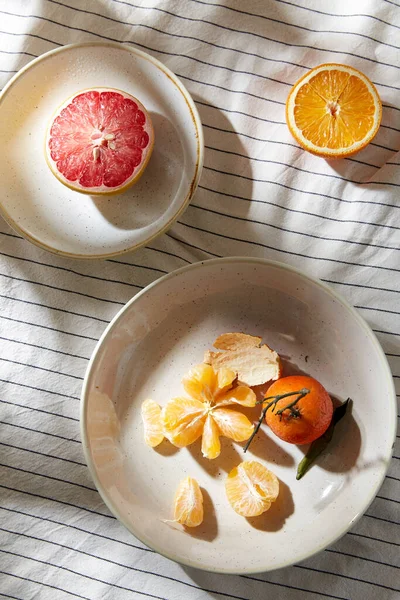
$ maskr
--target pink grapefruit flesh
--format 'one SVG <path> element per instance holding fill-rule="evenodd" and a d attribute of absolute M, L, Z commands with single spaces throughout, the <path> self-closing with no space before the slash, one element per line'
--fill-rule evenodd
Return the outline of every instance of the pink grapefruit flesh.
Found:
<path fill-rule="evenodd" d="M 46 144 L 46 158 L 52 172 L 65 185 L 79 192 L 91 194 L 110 194 L 122 192 L 136 182 L 143 173 L 152 152 L 154 141 L 154 132 L 149 115 L 144 107 L 136 98 L 122 91 L 104 88 L 95 88 L 78 93 L 69 99 L 59 108 L 48 129 Z"/>

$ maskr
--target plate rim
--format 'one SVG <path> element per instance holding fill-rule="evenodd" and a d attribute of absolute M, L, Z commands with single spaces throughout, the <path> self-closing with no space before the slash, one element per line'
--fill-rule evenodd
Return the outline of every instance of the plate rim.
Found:
<path fill-rule="evenodd" d="M 396 416 L 397 412 L 396 394 L 393 377 L 387 358 L 377 337 L 369 325 L 359 313 L 342 295 L 331 288 L 328 284 L 298 268 L 288 264 L 264 258 L 236 256 L 210 259 L 192 263 L 164 275 L 148 285 L 129 300 L 117 313 L 109 323 L 100 337 L 93 351 L 86 370 L 81 392 L 80 419 L 80 431 L 84 455 L 91 476 L 100 495 L 108 509 L 127 530 L 142 543 L 151 548 L 161 555 L 179 564 L 204 571 L 221 574 L 242 575 L 258 574 L 277 570 L 297 564 L 315 555 L 334 543 L 349 531 L 365 513 L 375 498 L 386 476 L 392 457 L 397 428 Z M 93 374 L 92 370 L 98 354 L 111 331 L 124 314 L 134 303 L 151 289 L 162 284 L 166 281 L 188 271 L 215 264 L 242 263 L 246 262 L 279 268 L 296 274 L 321 288 L 341 304 L 355 319 L 370 338 L 377 351 L 383 367 L 388 384 L 393 415 L 390 421 L 392 431 L 390 436 L 392 441 L 389 448 L 386 465 L 360 510 L 350 518 L 346 517 L 344 526 L 326 543 L 311 552 L 307 552 L 294 561 L 290 560 L 284 561 L 270 570 L 267 564 L 265 569 L 219 567 L 215 568 L 197 564 L 187 559 L 165 551 L 157 543 L 150 542 L 137 533 L 131 525 L 119 512 L 98 479 L 96 469 L 89 450 L 86 416 L 89 384 Z"/>
<path fill-rule="evenodd" d="M 204 137 L 201 119 L 191 94 L 177 76 L 164 64 L 150 54 L 139 49 L 131 42 L 95 41 L 91 42 L 82 42 L 67 44 L 43 53 L 25 65 L 9 80 L 0 93 L 0 113 L 2 102 L 9 91 L 27 71 L 43 61 L 56 54 L 69 51 L 73 49 L 97 46 L 102 47 L 113 47 L 123 51 L 128 51 L 152 63 L 169 78 L 181 93 L 188 107 L 196 132 L 197 147 L 196 151 L 197 159 L 193 177 L 188 187 L 189 191 L 177 211 L 164 226 L 155 233 L 141 242 L 111 253 L 93 254 L 81 254 L 64 251 L 49 245 L 29 233 L 15 221 L 7 211 L 0 196 L 0 213 L 9 225 L 31 243 L 55 255 L 81 260 L 102 260 L 119 256 L 136 250 L 146 245 L 167 231 L 187 208 L 198 186 L 204 163 Z"/>

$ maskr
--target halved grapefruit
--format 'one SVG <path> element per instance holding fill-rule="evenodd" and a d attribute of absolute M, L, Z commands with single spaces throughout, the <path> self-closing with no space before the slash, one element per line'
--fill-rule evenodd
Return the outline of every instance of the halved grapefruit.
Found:
<path fill-rule="evenodd" d="M 93 88 L 78 93 L 64 102 L 53 117 L 48 128 L 46 142 L 46 159 L 53 174 L 64 184 L 70 188 L 82 193 L 98 195 L 120 193 L 136 182 L 143 173 L 152 153 L 154 142 L 154 131 L 149 114 L 141 103 L 128 93 L 118 90 L 106 88 Z"/>

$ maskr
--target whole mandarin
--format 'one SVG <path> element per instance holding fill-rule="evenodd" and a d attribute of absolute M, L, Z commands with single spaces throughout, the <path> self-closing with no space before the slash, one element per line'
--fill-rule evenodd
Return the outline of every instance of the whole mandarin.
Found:
<path fill-rule="evenodd" d="M 266 393 L 266 397 L 277 396 L 290 393 L 294 393 L 279 400 L 267 410 L 265 418 L 266 422 L 274 433 L 281 439 L 287 442 L 300 445 L 308 444 L 323 435 L 331 423 L 333 412 L 333 406 L 332 401 L 328 393 L 322 385 L 312 377 L 295 375 L 281 378 L 272 384 Z M 296 400 L 303 390 L 310 390 L 293 405 L 293 411 L 289 408 L 277 415 L 277 411 L 281 410 Z M 273 399 L 264 402 L 264 407 Z"/>

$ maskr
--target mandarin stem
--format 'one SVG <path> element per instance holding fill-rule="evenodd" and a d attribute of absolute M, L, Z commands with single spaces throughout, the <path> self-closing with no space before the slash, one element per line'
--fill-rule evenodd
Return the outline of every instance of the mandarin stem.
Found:
<path fill-rule="evenodd" d="M 300 413 L 295 413 L 293 407 L 304 397 L 311 391 L 307 388 L 302 388 L 301 390 L 289 392 L 282 394 L 273 396 L 265 397 L 262 401 L 258 401 L 257 404 L 263 403 L 268 400 L 271 400 L 263 409 L 256 425 L 252 434 L 246 443 L 244 447 L 244 452 L 246 452 L 255 436 L 260 428 L 261 425 L 269 408 L 273 405 L 272 412 L 276 405 L 281 399 L 295 395 L 299 395 L 296 399 L 283 408 L 278 410 L 276 414 L 281 416 L 285 410 L 289 409 L 293 412 L 293 416 L 300 417 Z"/>

